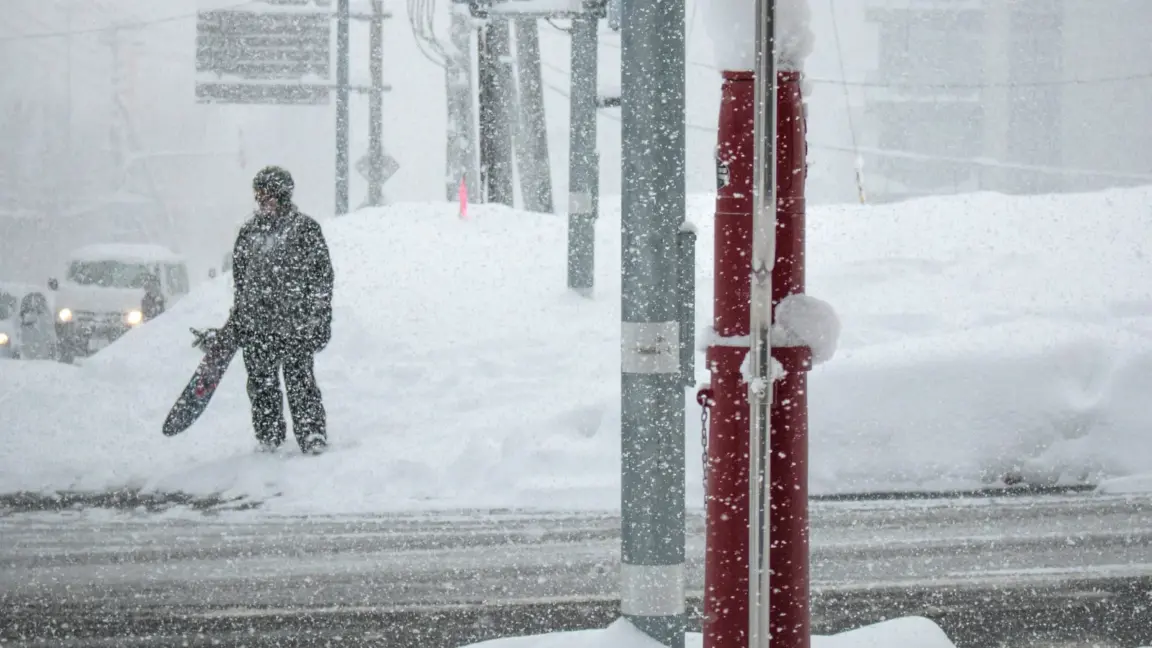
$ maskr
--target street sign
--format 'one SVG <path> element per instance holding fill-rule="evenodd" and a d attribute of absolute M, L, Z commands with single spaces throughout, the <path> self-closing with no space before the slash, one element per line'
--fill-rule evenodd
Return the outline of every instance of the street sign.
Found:
<path fill-rule="evenodd" d="M 371 156 L 366 154 L 360 157 L 355 164 L 356 171 L 369 182 L 377 182 L 381 185 L 385 183 L 399 170 L 400 166 L 398 162 L 385 152 L 377 164 L 373 165 Z"/>
<path fill-rule="evenodd" d="M 327 105 L 330 100 L 330 87 L 318 86 L 283 84 L 202 83 L 197 83 L 195 89 L 197 103 L 236 104 L 318 105 Z"/>
<path fill-rule="evenodd" d="M 310 76 L 324 81 L 330 77 L 331 59 L 331 12 L 304 12 L 256 13 L 233 10 L 202 12 L 198 15 L 197 34 L 197 72 L 248 79 L 277 80 L 289 79 L 296 80 Z"/>
<path fill-rule="evenodd" d="M 285 8 L 272 11 L 219 10 L 199 12 L 197 25 L 196 86 L 197 101 L 203 103 L 326 104 L 332 69 L 332 13 L 312 4 L 312 0 L 270 0 Z M 265 82 L 253 87 L 250 82 Z"/>

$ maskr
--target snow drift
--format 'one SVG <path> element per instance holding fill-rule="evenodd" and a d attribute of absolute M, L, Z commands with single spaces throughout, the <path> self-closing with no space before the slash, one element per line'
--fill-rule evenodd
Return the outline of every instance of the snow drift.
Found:
<path fill-rule="evenodd" d="M 597 225 L 597 296 L 589 301 L 565 292 L 565 218 L 479 205 L 466 222 L 447 204 L 404 204 L 325 222 L 337 274 L 333 342 L 316 361 L 334 449 L 322 457 L 302 457 L 291 441 L 275 456 L 253 454 L 242 363 L 236 360 L 207 413 L 191 430 L 173 439 L 162 438 L 159 425 L 199 359 L 187 329 L 221 324 L 230 302 L 228 276 L 206 285 L 158 320 L 130 333 L 80 368 L 41 363 L 0 363 L 0 491 L 100 490 L 125 487 L 264 499 L 271 510 L 344 512 L 451 507 L 615 508 L 619 483 L 619 213 L 606 213 Z M 1013 197 L 985 194 L 921 200 L 890 206 L 817 208 L 810 211 L 808 292 L 832 305 L 841 322 L 834 358 L 811 372 L 811 488 L 820 492 L 976 486 L 1011 473 L 1039 482 L 1073 482 L 1142 474 L 1152 470 L 1152 437 L 1143 403 L 1152 389 L 1152 262 L 1141 248 L 1152 230 L 1147 217 L 1152 188 L 1072 196 Z M 689 215 L 699 230 L 698 331 L 707 332 L 711 313 L 711 196 L 692 198 Z M 699 414 L 692 390 L 685 390 L 688 505 L 700 507 Z"/>
<path fill-rule="evenodd" d="M 925 617 L 906 617 L 889 620 L 831 636 L 812 636 L 812 648 L 872 648 L 882 646 L 886 648 L 956 648 L 952 642 L 938 625 Z M 473 644 L 464 648 L 655 648 L 661 644 L 648 636 L 626 620 L 621 619 L 602 629 L 574 631 L 498 639 Z M 702 648 L 704 636 L 698 632 L 686 632 L 684 639 L 685 648 Z"/>

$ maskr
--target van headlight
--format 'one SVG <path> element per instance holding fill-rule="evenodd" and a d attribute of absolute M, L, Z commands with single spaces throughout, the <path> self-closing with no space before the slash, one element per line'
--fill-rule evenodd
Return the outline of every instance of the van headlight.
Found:
<path fill-rule="evenodd" d="M 73 314 L 71 310 L 67 308 L 63 308 L 58 311 L 58 318 L 60 322 L 66 323 L 71 322 L 73 318 Z"/>
<path fill-rule="evenodd" d="M 8 344 L 10 340 L 9 335 L 0 331 L 0 346 L 4 346 Z"/>
<path fill-rule="evenodd" d="M 143 313 L 139 310 L 132 310 L 127 312 L 124 319 L 126 324 L 133 326 L 139 325 L 143 320 Z"/>

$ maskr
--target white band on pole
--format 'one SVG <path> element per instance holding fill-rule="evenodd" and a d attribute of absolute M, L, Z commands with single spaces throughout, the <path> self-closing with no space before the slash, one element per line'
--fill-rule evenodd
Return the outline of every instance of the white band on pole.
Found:
<path fill-rule="evenodd" d="M 593 211 L 593 201 L 591 193 L 587 192 L 569 192 L 568 209 L 568 214 L 591 214 Z"/>
<path fill-rule="evenodd" d="M 680 341 L 679 322 L 623 322 L 621 333 L 621 368 L 624 373 L 647 374 L 671 374 L 680 372 L 680 362 L 679 349 Z"/>
<path fill-rule="evenodd" d="M 621 575 L 621 613 L 630 616 L 671 616 L 683 614 L 685 610 L 685 593 L 683 564 L 654 566 L 622 564 Z"/>

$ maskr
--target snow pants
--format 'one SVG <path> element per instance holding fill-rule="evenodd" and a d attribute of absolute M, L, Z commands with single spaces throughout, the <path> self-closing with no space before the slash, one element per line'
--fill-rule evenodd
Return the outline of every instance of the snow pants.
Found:
<path fill-rule="evenodd" d="M 316 445 L 326 443 L 326 414 L 314 373 L 314 356 L 309 351 L 269 349 L 254 345 L 245 347 L 243 351 L 244 362 L 248 376 L 247 390 L 251 402 L 254 431 L 259 442 L 277 447 L 286 439 L 286 424 L 283 412 L 279 375 L 282 368 L 287 399 L 292 419 L 294 435 L 302 450 L 309 451 Z"/>

